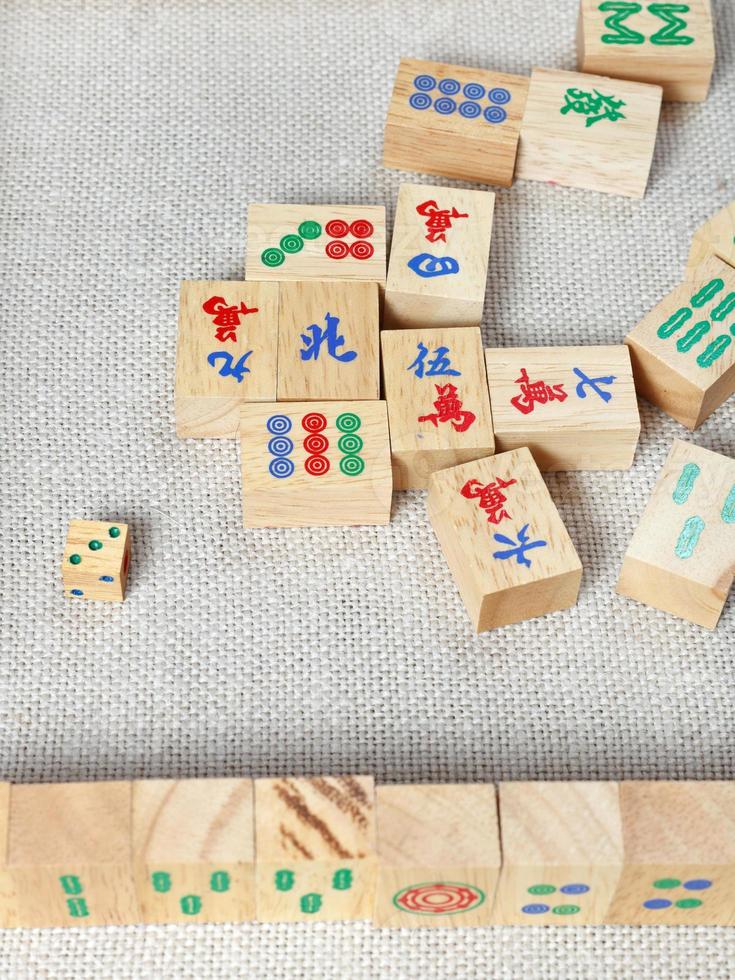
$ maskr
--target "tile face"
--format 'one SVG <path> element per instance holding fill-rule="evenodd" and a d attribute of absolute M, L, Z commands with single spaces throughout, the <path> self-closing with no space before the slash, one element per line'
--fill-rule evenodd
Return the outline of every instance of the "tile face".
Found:
<path fill-rule="evenodd" d="M 17 906 L 11 876 L 7 868 L 7 847 L 10 813 L 10 784 L 6 782 L 0 782 L 0 839 L 3 843 L 3 847 L 0 853 L 0 928 L 6 928 L 17 925 Z"/>
<path fill-rule="evenodd" d="M 241 448 L 244 527 L 299 527 L 388 523 L 390 518 L 392 479 L 386 403 L 382 401 L 345 401 L 341 402 L 285 402 L 243 405 L 241 420 Z"/>
<path fill-rule="evenodd" d="M 631 466 L 640 431 L 640 422 L 629 354 L 625 345 L 579 347 L 491 348 L 485 352 L 497 452 L 528 446 L 541 470 L 627 469 Z"/>
<path fill-rule="evenodd" d="M 96 521 L 72 520 L 69 525 L 62 565 L 62 576 L 65 593 L 68 597 L 110 601 L 124 601 L 130 558 L 130 538 L 128 525 L 118 522 L 113 523 Z"/>
<path fill-rule="evenodd" d="M 686 269 L 685 278 L 696 282 L 699 274 L 699 266 L 713 255 L 735 268 L 735 201 L 732 201 L 704 223 L 694 233 Z"/>
<path fill-rule="evenodd" d="M 706 98 L 714 64 L 715 52 L 710 4 L 709 0 L 687 0 L 686 4 L 623 0 L 581 0 L 577 39 L 578 65 L 580 71 L 662 85 L 664 100 L 698 102 Z"/>
<path fill-rule="evenodd" d="M 713 256 L 698 267 L 696 281 L 682 283 L 671 292 L 630 331 L 624 340 L 630 348 L 636 387 L 641 395 L 690 429 L 695 429 L 735 391 L 735 269 Z"/>
<path fill-rule="evenodd" d="M 446 64 L 405 58 L 400 61 L 385 127 L 383 164 L 387 166 L 508 187 L 512 184 L 520 124 L 523 115 L 528 85 L 527 77 Z"/>
<path fill-rule="evenodd" d="M 259 779 L 255 783 L 257 919 L 262 922 L 327 921 L 365 919 L 371 916 L 375 894 L 375 807 L 373 778 L 365 776 Z"/>
<path fill-rule="evenodd" d="M 661 100 L 661 87 L 585 74 L 535 68 L 532 74 L 526 109 L 521 129 L 516 174 L 518 178 L 546 181 L 563 185 L 639 198 L 644 196 L 655 144 Z"/>
<path fill-rule="evenodd" d="M 248 208 L 248 239 L 246 263 L 246 280 L 336 279 L 374 281 L 384 286 L 386 273 L 386 245 L 385 208 L 380 206 L 272 204 L 252 204 Z"/>
<path fill-rule="evenodd" d="M 131 853 L 131 784 L 125 782 L 12 785 L 10 800 L 10 821 L 8 841 L 8 867 L 16 898 L 20 926 L 32 927 L 128 924 L 140 921 L 133 880 Z"/>
<path fill-rule="evenodd" d="M 716 626 L 731 587 L 735 570 L 735 460 L 676 439 L 625 555 L 616 591 L 623 595 L 711 629 Z"/>
<path fill-rule="evenodd" d="M 240 406 L 247 401 L 266 401 L 275 399 L 276 387 L 279 287 L 273 283 L 218 281 L 186 281 L 181 284 L 175 391 L 175 408 L 178 437 L 237 437 Z"/>
<path fill-rule="evenodd" d="M 435 326 L 480 326 L 485 296 L 495 194 L 488 192 L 403 183 L 400 188 L 392 240 L 385 300 L 385 325 L 389 328 L 423 328 Z"/>
<path fill-rule="evenodd" d="M 479 632 L 568 608 L 576 602 L 581 578 L 581 564 L 569 536 L 529 450 L 523 448 L 433 473 L 430 477 L 427 503 L 430 519 L 474 627 Z"/>
<path fill-rule="evenodd" d="M 384 331 L 381 335 L 382 364 L 385 394 L 388 407 L 394 482 L 394 489 L 426 488 L 429 473 L 472 459 L 492 454 L 494 450 L 492 423 L 479 328 L 436 328 L 432 329 Z"/>
<path fill-rule="evenodd" d="M 501 861 L 495 788 L 491 785 L 421 785 L 379 786 L 377 790 L 378 874 L 374 921 L 377 927 L 461 927 L 487 925 L 492 922 L 492 905 Z"/>
<path fill-rule="evenodd" d="M 379 301 L 377 284 L 368 282 L 329 282 L 302 281 L 282 283 L 279 326 L 278 401 L 366 399 L 378 399 L 380 394 L 379 361 Z"/>
<path fill-rule="evenodd" d="M 620 796 L 624 846 L 624 868 L 606 919 L 611 924 L 652 925 L 735 925 L 735 784 L 723 782 L 641 782 L 620 783 Z"/>
<path fill-rule="evenodd" d="M 511 782 L 499 784 L 499 805 L 503 862 L 496 902 L 495 923 L 509 925 L 581 925 L 602 923 L 621 874 L 623 863 L 623 843 L 618 784 L 613 782 Z"/>
<path fill-rule="evenodd" d="M 133 783 L 133 857 L 136 888 L 143 921 L 147 923 L 238 922 L 253 920 L 255 914 L 253 782 L 248 779 L 141 780 Z"/>

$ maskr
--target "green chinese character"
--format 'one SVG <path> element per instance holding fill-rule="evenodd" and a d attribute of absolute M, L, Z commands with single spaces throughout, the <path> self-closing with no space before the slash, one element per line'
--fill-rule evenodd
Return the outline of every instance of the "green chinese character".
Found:
<path fill-rule="evenodd" d="M 560 113 L 564 115 L 571 111 L 586 116 L 585 129 L 597 122 L 606 119 L 612 122 L 626 118 L 620 110 L 626 103 L 622 100 L 601 93 L 596 88 L 590 93 L 571 86 L 565 93 L 565 105 L 561 107 Z"/>
<path fill-rule="evenodd" d="M 688 13 L 690 9 L 687 4 L 666 2 L 668 3 L 652 3 L 648 5 L 648 12 L 664 21 L 664 26 L 649 38 L 652 44 L 660 46 L 686 46 L 694 43 L 694 37 L 680 33 L 687 28 L 687 22 L 677 14 Z"/>

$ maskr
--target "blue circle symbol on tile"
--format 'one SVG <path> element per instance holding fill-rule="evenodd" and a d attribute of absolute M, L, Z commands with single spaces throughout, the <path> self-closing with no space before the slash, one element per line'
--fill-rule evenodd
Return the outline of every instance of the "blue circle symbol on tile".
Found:
<path fill-rule="evenodd" d="M 436 86 L 436 79 L 432 76 L 425 73 L 414 78 L 413 84 L 416 89 L 421 92 L 427 92 L 433 90 Z"/>
<path fill-rule="evenodd" d="M 409 99 L 409 104 L 415 109 L 424 110 L 429 108 L 432 104 L 431 98 L 423 92 L 414 92 Z"/>
<path fill-rule="evenodd" d="M 488 93 L 488 100 L 497 105 L 504 105 L 511 101 L 511 94 L 507 89 L 500 87 L 492 88 Z"/>
<path fill-rule="evenodd" d="M 522 913 L 533 915 L 543 914 L 550 911 L 550 906 L 543 903 L 532 903 L 522 907 Z"/>
<path fill-rule="evenodd" d="M 80 589 L 72 589 L 71 591 L 71 595 L 78 596 L 83 596 L 84 592 Z"/>
<path fill-rule="evenodd" d="M 449 78 L 441 80 L 438 85 L 439 91 L 445 95 L 454 95 L 458 93 L 461 87 L 459 81 Z"/>
<path fill-rule="evenodd" d="M 688 890 L 693 891 L 699 891 L 709 889 L 712 885 L 712 881 L 705 879 L 694 879 L 684 882 L 683 887 Z"/>
<path fill-rule="evenodd" d="M 294 445 L 291 439 L 287 436 L 275 436 L 268 442 L 268 450 L 271 455 L 279 457 L 287 456 L 294 450 Z"/>
<path fill-rule="evenodd" d="M 479 100 L 485 97 L 485 89 L 483 85 L 476 83 L 467 83 L 463 88 L 463 94 L 468 99 Z"/>
<path fill-rule="evenodd" d="M 584 894 L 590 891 L 590 886 L 580 883 L 573 883 L 565 885 L 560 888 L 560 891 L 565 894 L 574 895 Z"/>
<path fill-rule="evenodd" d="M 456 109 L 456 102 L 450 98 L 439 98 L 434 102 L 434 107 L 437 112 L 443 115 L 448 115 L 453 113 Z"/>
<path fill-rule="evenodd" d="M 104 575 L 100 576 L 99 581 L 107 583 L 110 583 L 114 581 L 114 577 L 109 575 Z"/>
<path fill-rule="evenodd" d="M 662 898 L 655 898 L 647 900 L 643 903 L 643 907 L 650 910 L 662 910 L 671 907 L 672 903 L 670 900 Z"/>
<path fill-rule="evenodd" d="M 285 457 L 276 457 L 271 462 L 269 466 L 269 471 L 274 478 L 281 479 L 288 478 L 293 474 L 295 467 L 293 461 Z"/>
<path fill-rule="evenodd" d="M 481 108 L 476 102 L 470 101 L 465 101 L 459 104 L 459 114 L 465 118 L 472 119 L 477 118 L 482 112 Z"/>
<path fill-rule="evenodd" d="M 273 415 L 266 421 L 266 427 L 269 432 L 274 435 L 284 435 L 290 431 L 292 427 L 291 419 L 285 415 Z"/>
<path fill-rule="evenodd" d="M 484 110 L 483 114 L 486 121 L 492 124 L 500 124 L 507 118 L 507 114 L 505 110 L 498 106 L 490 106 Z"/>

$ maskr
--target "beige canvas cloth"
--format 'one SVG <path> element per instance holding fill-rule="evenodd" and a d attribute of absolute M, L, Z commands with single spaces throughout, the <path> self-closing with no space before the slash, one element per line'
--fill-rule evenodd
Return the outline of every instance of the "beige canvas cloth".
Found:
<path fill-rule="evenodd" d="M 527 74 L 534 65 L 573 69 L 576 0 L 317 2 L 3 0 L 1 12 L 0 239 L 2 416 L 0 540 L 0 777 L 22 781 L 251 774 L 368 772 L 385 781 L 617 778 L 732 778 L 735 770 L 734 691 L 735 599 L 713 634 L 614 595 L 623 552 L 675 436 L 735 456 L 735 400 L 722 408 L 693 435 L 645 403 L 639 451 L 630 472 L 552 475 L 547 481 L 585 566 L 579 605 L 569 611 L 475 637 L 429 526 L 422 492 L 397 494 L 392 524 L 381 528 L 243 531 L 236 443 L 176 441 L 172 413 L 178 282 L 185 278 L 238 278 L 243 274 L 248 201 L 387 203 L 391 219 L 399 183 L 414 176 L 381 169 L 382 128 L 397 62 L 402 54 Z M 643 202 L 529 182 L 498 193 L 483 332 L 487 345 L 615 343 L 679 279 L 693 229 L 735 195 L 734 85 L 735 6 L 716 0 L 718 65 L 707 103 L 664 106 L 648 194 Z M 735 960 L 735 930 L 533 929 L 379 933 L 360 923 L 325 926 L 149 927 L 0 934 L 0 977 L 382 978 L 509 977 L 729 977 Z M 59 567 L 66 524 L 73 517 L 127 520 L 133 532 L 133 561 L 128 597 L 123 605 L 71 602 L 62 596 Z"/>

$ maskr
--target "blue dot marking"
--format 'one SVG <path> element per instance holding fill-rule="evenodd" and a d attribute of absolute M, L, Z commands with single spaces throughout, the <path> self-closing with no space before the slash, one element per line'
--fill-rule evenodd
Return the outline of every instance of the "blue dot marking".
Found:
<path fill-rule="evenodd" d="M 565 885 L 560 888 L 560 891 L 565 894 L 575 895 L 584 894 L 590 891 L 590 886 L 580 883 L 573 883 Z"/>
<path fill-rule="evenodd" d="M 436 79 L 432 76 L 427 74 L 423 74 L 415 77 L 413 83 L 415 88 L 421 92 L 427 92 L 433 90 L 436 86 Z"/>
<path fill-rule="evenodd" d="M 438 98 L 434 104 L 435 109 L 439 114 L 446 115 L 452 114 L 456 109 L 456 103 L 452 98 Z"/>
<path fill-rule="evenodd" d="M 481 115 L 481 108 L 476 102 L 470 101 L 465 101 L 459 104 L 459 113 L 463 118 L 474 119 Z"/>
<path fill-rule="evenodd" d="M 459 81 L 449 78 L 440 80 L 438 87 L 440 92 L 445 95 L 454 95 L 458 93 L 461 87 Z"/>
<path fill-rule="evenodd" d="M 72 589 L 71 591 L 71 595 L 76 596 L 83 596 L 84 592 L 80 589 Z"/>
<path fill-rule="evenodd" d="M 100 576 L 99 581 L 107 583 L 111 583 L 114 581 L 114 577 L 109 575 L 104 575 Z"/>
<path fill-rule="evenodd" d="M 289 416 L 283 415 L 273 415 L 266 421 L 266 427 L 269 432 L 274 435 L 284 435 L 290 431 L 292 427 L 292 422 Z"/>
<path fill-rule="evenodd" d="M 287 456 L 294 450 L 294 445 L 291 439 L 286 436 L 275 436 L 268 442 L 268 450 L 271 455 L 279 457 Z"/>
<path fill-rule="evenodd" d="M 476 83 L 467 83 L 463 88 L 463 94 L 468 99 L 479 100 L 485 97 L 485 89 L 483 85 Z"/>
<path fill-rule="evenodd" d="M 415 109 L 422 110 L 428 109 L 432 104 L 431 98 L 423 92 L 416 92 L 411 95 L 409 102 L 410 106 Z"/>
<path fill-rule="evenodd" d="M 484 110 L 483 114 L 486 121 L 492 124 L 500 124 L 507 118 L 507 114 L 505 110 L 498 106 L 490 106 Z"/>
<path fill-rule="evenodd" d="M 655 898 L 647 900 L 643 903 L 643 907 L 650 910 L 662 910 L 671 907 L 672 903 L 670 900 L 662 898 Z"/>
<path fill-rule="evenodd" d="M 523 906 L 521 911 L 526 914 L 534 915 L 543 914 L 550 911 L 550 906 L 543 903 L 534 903 Z"/>
<path fill-rule="evenodd" d="M 683 887 L 690 891 L 700 891 L 708 889 L 712 886 L 712 881 L 705 879 L 693 879 L 688 881 L 684 882 Z"/>
<path fill-rule="evenodd" d="M 288 478 L 293 474 L 295 467 L 293 461 L 285 457 L 276 457 L 271 462 L 269 466 L 269 471 L 274 478 L 281 479 Z"/>
<path fill-rule="evenodd" d="M 500 87 L 492 88 L 488 93 L 488 100 L 496 105 L 504 105 L 511 101 L 511 94 L 507 89 Z"/>

